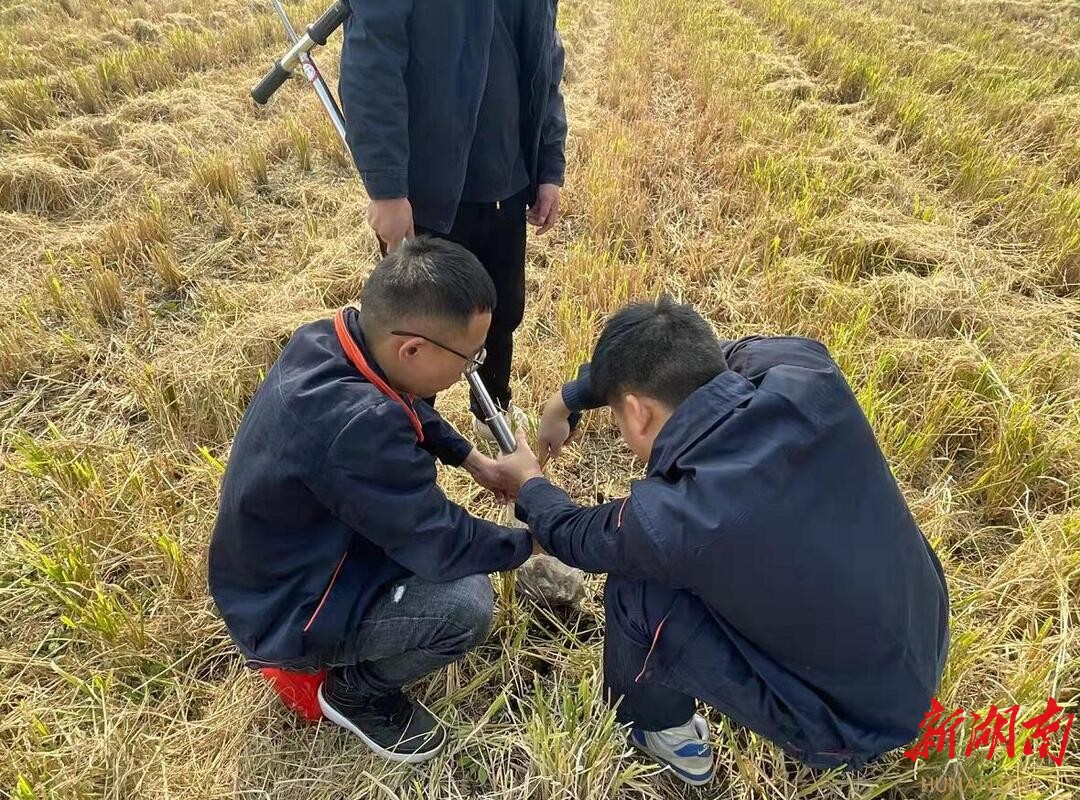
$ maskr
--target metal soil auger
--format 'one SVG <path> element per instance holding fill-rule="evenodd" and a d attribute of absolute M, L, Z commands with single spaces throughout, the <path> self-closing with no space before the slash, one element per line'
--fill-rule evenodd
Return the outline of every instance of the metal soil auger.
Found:
<path fill-rule="evenodd" d="M 347 140 L 344 117 L 327 84 L 311 56 L 311 51 L 317 46 L 324 46 L 331 34 L 345 22 L 351 12 L 347 3 L 339 0 L 332 5 L 300 36 L 295 31 L 280 0 L 271 0 L 292 45 L 253 88 L 249 94 L 256 103 L 264 106 L 271 97 L 299 68 L 313 88 L 329 117 L 347 153 L 351 153 Z M 464 373 L 473 394 L 483 410 L 485 422 L 496 439 L 502 452 L 509 454 L 516 450 L 516 441 L 503 412 L 494 402 L 473 366 Z"/>

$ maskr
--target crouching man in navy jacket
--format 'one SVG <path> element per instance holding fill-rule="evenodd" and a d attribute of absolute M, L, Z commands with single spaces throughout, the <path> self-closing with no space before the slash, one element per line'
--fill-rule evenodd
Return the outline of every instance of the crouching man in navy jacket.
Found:
<path fill-rule="evenodd" d="M 492 281 L 473 254 L 453 243 L 420 238 L 408 240 L 374 269 L 363 287 L 361 309 L 345 308 L 334 318 L 298 328 L 255 395 L 236 434 L 222 488 L 220 510 L 209 550 L 210 592 L 236 644 L 252 665 L 328 672 L 318 697 L 322 712 L 388 760 L 418 762 L 434 757 L 445 743 L 446 731 L 423 707 L 403 694 L 400 687 L 461 657 L 486 637 L 492 620 L 493 592 L 487 573 L 517 568 L 534 547 L 528 532 L 506 528 L 473 517 L 445 497 L 436 484 L 436 461 L 466 468 L 479 483 L 501 495 L 496 462 L 480 454 L 421 399 L 451 386 L 468 367 L 480 364 L 496 295 Z"/>
<path fill-rule="evenodd" d="M 517 493 L 518 514 L 545 550 L 571 566 L 606 574 L 605 683 L 634 744 L 691 784 L 705 783 L 714 773 L 706 720 L 695 713 L 695 700 L 705 700 L 729 719 L 766 737 L 811 766 L 859 765 L 914 738 L 941 676 L 948 646 L 948 597 L 941 565 L 914 521 L 851 389 L 822 344 L 790 336 L 721 342 L 694 309 L 665 300 L 625 307 L 607 323 L 588 366 L 547 403 L 538 436 L 541 459 L 559 450 L 570 436 L 574 412 L 610 404 L 623 438 L 648 469 L 624 500 L 582 508 L 546 480 L 522 435 L 518 452 L 500 462 Z"/>

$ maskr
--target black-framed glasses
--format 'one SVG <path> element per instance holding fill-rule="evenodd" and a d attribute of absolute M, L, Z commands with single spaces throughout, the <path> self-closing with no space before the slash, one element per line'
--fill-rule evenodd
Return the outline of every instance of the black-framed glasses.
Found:
<path fill-rule="evenodd" d="M 480 368 L 486 360 L 486 347 L 482 347 L 474 355 L 470 356 L 464 354 L 428 336 L 418 333 L 400 330 L 391 330 L 391 335 L 421 338 L 426 341 L 463 359 L 466 363 L 466 371 L 474 371 Z"/>

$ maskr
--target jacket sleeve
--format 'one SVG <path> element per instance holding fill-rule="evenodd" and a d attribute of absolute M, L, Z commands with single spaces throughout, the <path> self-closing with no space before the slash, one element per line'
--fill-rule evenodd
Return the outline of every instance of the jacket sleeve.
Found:
<path fill-rule="evenodd" d="M 567 123 L 564 100 L 561 91 L 561 85 L 565 61 L 565 51 L 560 35 L 555 30 L 551 56 L 551 79 L 547 109 L 547 116 L 542 125 L 541 130 L 537 178 L 539 184 L 563 185 L 565 172 L 565 144 L 567 133 Z"/>
<path fill-rule="evenodd" d="M 346 23 L 340 69 L 339 90 L 350 150 L 371 199 L 394 199 L 408 196 L 409 118 L 405 72 L 409 57 L 408 21 L 411 14 L 412 0 L 348 0 L 352 13 Z"/>
<path fill-rule="evenodd" d="M 603 407 L 606 403 L 592 392 L 590 377 L 590 366 L 587 362 L 579 368 L 577 378 L 564 384 L 561 390 L 561 395 L 564 403 L 570 412 L 569 421 L 572 430 L 576 428 L 580 421 L 582 411 Z"/>
<path fill-rule="evenodd" d="M 324 504 L 356 532 L 384 550 L 389 557 L 424 580 L 440 583 L 469 575 L 514 569 L 524 562 L 531 553 L 531 539 L 528 531 L 509 529 L 471 516 L 461 507 L 449 501 L 437 485 L 434 462 L 416 443 L 415 433 L 398 407 L 388 402 L 372 407 L 356 417 L 335 437 L 311 488 Z"/>
<path fill-rule="evenodd" d="M 420 420 L 424 434 L 424 440 L 422 447 L 445 464 L 456 467 L 461 465 L 475 447 L 467 440 L 427 402 L 420 400 L 413 405 Z"/>
<path fill-rule="evenodd" d="M 672 571 L 663 549 L 640 518 L 631 497 L 592 507 L 584 507 L 573 503 L 567 494 L 543 478 L 533 478 L 524 485 L 518 495 L 516 510 L 517 516 L 528 524 L 530 531 L 544 549 L 564 563 L 592 573 L 609 573 L 630 578 L 659 580 L 674 586 Z"/>
<path fill-rule="evenodd" d="M 563 401 L 570 411 L 578 413 L 582 411 L 603 407 L 607 403 L 593 393 L 590 379 L 591 371 L 590 366 L 587 362 L 579 368 L 577 378 L 564 384 L 561 391 Z"/>

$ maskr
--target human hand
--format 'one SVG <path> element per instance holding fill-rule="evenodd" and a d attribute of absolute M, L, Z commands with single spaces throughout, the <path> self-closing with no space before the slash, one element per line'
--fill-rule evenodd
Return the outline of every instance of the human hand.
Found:
<path fill-rule="evenodd" d="M 560 187 L 553 184 L 541 184 L 537 190 L 537 197 L 527 213 L 527 220 L 530 224 L 539 228 L 536 234 L 541 235 L 547 233 L 555 225 L 559 218 L 560 204 Z"/>
<path fill-rule="evenodd" d="M 570 412 L 563 400 L 561 390 L 554 393 L 545 404 L 542 413 L 538 431 L 537 446 L 539 463 L 542 468 L 549 459 L 558 456 L 564 446 L 578 436 L 576 431 L 572 432 L 569 422 Z"/>
<path fill-rule="evenodd" d="M 505 504 L 513 500 L 517 493 L 517 488 L 512 486 L 498 462 L 491 458 L 484 455 L 474 448 L 461 466 L 468 471 L 477 484 L 493 492 L 498 503 Z"/>
<path fill-rule="evenodd" d="M 498 467 L 503 485 L 516 496 L 524 484 L 530 479 L 543 476 L 540 465 L 530 447 L 524 430 L 520 428 L 516 431 L 517 447 L 514 453 L 508 455 L 500 454 L 497 460 Z"/>
<path fill-rule="evenodd" d="M 395 250 L 405 238 L 415 235 L 412 208 L 410 201 L 406 198 L 395 199 L 371 200 L 367 210 L 367 218 L 369 223 L 378 237 L 387 246 L 387 253 Z"/>

